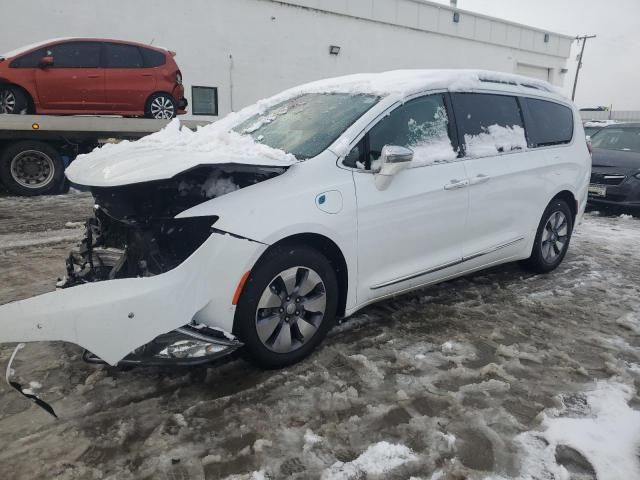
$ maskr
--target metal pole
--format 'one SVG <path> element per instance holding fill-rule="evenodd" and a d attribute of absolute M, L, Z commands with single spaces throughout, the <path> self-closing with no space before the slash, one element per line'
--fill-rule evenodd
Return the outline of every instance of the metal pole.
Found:
<path fill-rule="evenodd" d="M 582 61 L 587 40 L 591 38 L 596 38 L 596 35 L 587 35 L 583 36 L 577 36 L 575 40 L 582 41 L 582 46 L 581 51 L 579 55 L 578 63 L 575 77 L 574 82 L 572 94 L 572 101 L 575 101 L 575 96 L 577 85 L 580 70 L 582 66 Z"/>

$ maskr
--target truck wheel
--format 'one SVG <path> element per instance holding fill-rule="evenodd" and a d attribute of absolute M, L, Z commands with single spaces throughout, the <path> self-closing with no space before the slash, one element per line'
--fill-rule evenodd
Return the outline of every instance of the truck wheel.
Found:
<path fill-rule="evenodd" d="M 2 85 L 0 88 L 0 114 L 24 114 L 28 113 L 29 101 L 23 92 L 17 88 L 6 85 Z"/>
<path fill-rule="evenodd" d="M 175 100 L 169 95 L 165 93 L 156 93 L 151 96 L 147 102 L 145 110 L 145 115 L 147 118 L 158 119 L 173 119 L 177 114 L 177 106 Z"/>
<path fill-rule="evenodd" d="M 260 260 L 247 279 L 236 309 L 234 331 L 245 344 L 245 351 L 253 362 L 264 368 L 280 368 L 300 361 L 312 352 L 323 339 L 334 323 L 337 308 L 338 290 L 335 272 L 327 258 L 314 249 L 299 245 L 284 245 L 275 248 Z"/>
<path fill-rule="evenodd" d="M 64 180 L 64 165 L 61 157 L 55 149 L 45 143 L 33 141 L 23 141 L 11 145 L 4 150 L 0 156 L 0 180 L 12 194 L 29 196 L 53 193 Z"/>

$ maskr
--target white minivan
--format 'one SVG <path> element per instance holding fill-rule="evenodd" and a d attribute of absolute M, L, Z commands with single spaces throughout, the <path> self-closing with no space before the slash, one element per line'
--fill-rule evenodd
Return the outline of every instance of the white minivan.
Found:
<path fill-rule="evenodd" d="M 519 261 L 534 272 L 550 272 L 562 262 L 586 204 L 591 162 L 577 108 L 546 82 L 497 72 L 423 70 L 348 76 L 304 85 L 260 102 L 196 132 L 181 129 L 177 119 L 164 130 L 138 141 L 107 145 L 74 161 L 66 171 L 70 181 L 91 187 L 96 206 L 82 242 L 67 258 L 67 273 L 55 292 L 0 306 L 0 342 L 63 340 L 85 347 L 85 360 L 113 364 L 201 364 L 241 347 L 262 367 L 277 368 L 299 361 L 317 347 L 337 318 L 347 317 L 372 302 L 501 263 Z"/>

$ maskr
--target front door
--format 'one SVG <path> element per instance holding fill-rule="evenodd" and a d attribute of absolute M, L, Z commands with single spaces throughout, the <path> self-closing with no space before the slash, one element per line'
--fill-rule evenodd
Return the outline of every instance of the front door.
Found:
<path fill-rule="evenodd" d="M 53 57 L 54 65 L 36 69 L 36 83 L 40 102 L 43 108 L 50 110 L 68 110 L 94 112 L 102 112 L 105 107 L 105 83 L 104 71 L 101 67 L 101 44 L 97 42 L 85 42 L 76 41 L 57 44 L 47 47 L 43 55 Z"/>
<path fill-rule="evenodd" d="M 464 188 L 466 177 L 464 163 L 459 160 L 450 140 L 447 110 L 443 94 L 436 94 L 417 98 L 399 106 L 369 131 L 344 161 L 345 165 L 357 167 L 354 172 L 358 211 L 358 303 L 362 304 L 380 297 L 430 282 L 446 274 L 447 268 L 459 263 L 462 257 L 461 242 L 465 235 L 465 227 L 468 205 L 468 189 Z M 381 151 L 384 145 L 404 146 L 414 150 L 414 158 L 410 167 L 396 175 L 385 190 L 376 189 L 374 177 Z"/>

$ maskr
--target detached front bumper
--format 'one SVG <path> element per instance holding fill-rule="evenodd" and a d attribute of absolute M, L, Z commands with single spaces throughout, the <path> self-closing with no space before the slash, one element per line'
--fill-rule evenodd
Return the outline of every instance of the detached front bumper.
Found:
<path fill-rule="evenodd" d="M 151 277 L 118 279 L 80 285 L 0 306 L 0 342 L 65 341 L 80 345 L 111 365 L 115 365 L 130 353 L 161 335 L 179 328 L 190 322 L 199 311 L 206 307 L 207 315 L 199 315 L 198 321 L 225 331 L 232 331 L 235 308 L 232 304 L 233 295 L 240 279 L 266 247 L 264 244 L 218 232 L 211 235 L 190 257 L 177 267 L 165 273 Z"/>

